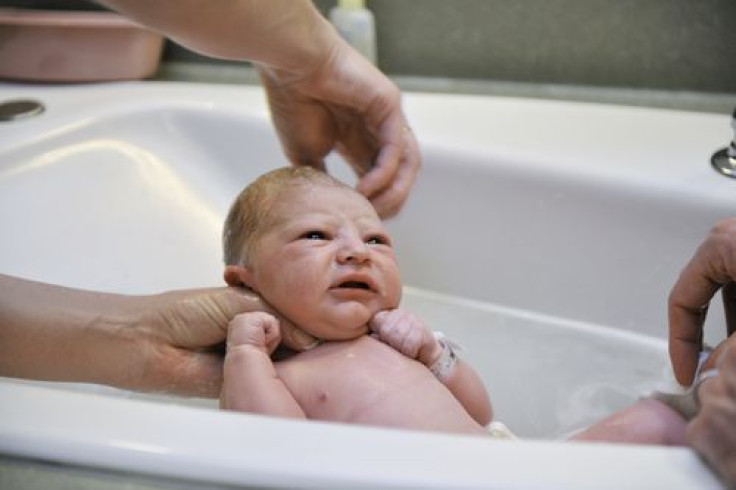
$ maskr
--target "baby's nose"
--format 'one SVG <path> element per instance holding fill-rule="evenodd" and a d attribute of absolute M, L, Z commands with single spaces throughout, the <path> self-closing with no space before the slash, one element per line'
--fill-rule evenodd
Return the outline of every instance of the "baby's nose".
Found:
<path fill-rule="evenodd" d="M 352 240 L 346 243 L 338 252 L 338 261 L 342 263 L 363 263 L 369 259 L 369 251 L 367 245 L 362 241 Z"/>

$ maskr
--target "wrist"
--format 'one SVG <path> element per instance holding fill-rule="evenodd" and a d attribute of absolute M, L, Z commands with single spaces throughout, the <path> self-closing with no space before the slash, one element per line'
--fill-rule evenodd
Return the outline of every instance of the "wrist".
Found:
<path fill-rule="evenodd" d="M 418 360 L 429 368 L 439 360 L 443 351 L 443 346 L 433 332 L 428 333 L 429 340 L 425 344 L 420 353 Z"/>
<path fill-rule="evenodd" d="M 126 389 L 149 390 L 156 389 L 147 382 L 151 380 L 148 374 L 156 364 L 153 360 L 157 345 L 152 330 L 144 321 L 149 307 L 146 296 L 109 295 L 107 299 L 111 300 L 101 309 L 96 319 L 84 328 L 83 338 L 78 345 L 83 358 L 87 360 L 87 381 Z"/>
<path fill-rule="evenodd" d="M 432 364 L 428 365 L 428 369 L 443 383 L 447 381 L 455 370 L 458 362 L 457 352 L 460 348 L 459 344 L 448 338 L 441 332 L 433 332 L 435 338 L 441 349 L 438 357 Z"/>
<path fill-rule="evenodd" d="M 130 327 L 134 322 L 136 309 L 130 297 L 116 294 L 99 293 L 0 275 L 0 371 L 1 375 L 50 381 L 97 383 L 119 386 L 122 382 L 120 358 L 121 353 L 130 358 L 133 354 L 127 344 L 132 340 Z"/>
<path fill-rule="evenodd" d="M 228 342 L 226 353 L 226 359 L 242 358 L 246 358 L 250 359 L 255 358 L 268 358 L 270 361 L 270 356 L 265 346 L 261 346 L 254 344 L 244 343 L 233 345 Z"/>
<path fill-rule="evenodd" d="M 97 0 L 126 16 L 160 32 L 170 38 L 188 48 L 211 57 L 234 60 L 245 60 L 293 73 L 297 73 L 317 65 L 332 44 L 341 39 L 335 30 L 320 13 L 310 0 L 236 0 L 217 3 L 205 0 L 157 0 L 153 2 L 145 2 L 125 0 Z"/>
<path fill-rule="evenodd" d="M 330 23 L 314 7 L 310 1 L 304 9 L 287 8 L 289 15 L 285 15 L 272 25 L 266 35 L 269 41 L 265 43 L 266 48 L 261 55 L 251 60 L 262 75 L 280 85 L 298 82 L 309 78 L 318 73 L 336 57 L 345 42 Z"/>
<path fill-rule="evenodd" d="M 121 388 L 134 388 L 144 362 L 142 350 L 139 346 L 143 337 L 138 326 L 138 320 L 140 313 L 140 302 L 138 297 L 110 293 L 80 292 L 78 297 L 72 298 L 63 310 L 56 312 L 64 319 L 59 323 L 58 336 L 52 336 L 50 348 L 59 356 L 64 356 L 67 360 L 52 361 L 50 365 L 60 367 L 64 371 L 58 373 L 59 381 L 66 381 L 101 384 Z"/>

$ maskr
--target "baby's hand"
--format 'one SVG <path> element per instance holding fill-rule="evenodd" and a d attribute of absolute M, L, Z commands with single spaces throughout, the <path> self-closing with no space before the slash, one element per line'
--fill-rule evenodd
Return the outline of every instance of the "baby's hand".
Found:
<path fill-rule="evenodd" d="M 228 350 L 240 346 L 252 346 L 264 352 L 269 355 L 274 351 L 281 341 L 280 329 L 278 320 L 272 315 L 262 312 L 250 312 L 236 315 L 229 324 L 228 331 L 227 344 Z"/>
<path fill-rule="evenodd" d="M 428 366 L 432 365 L 440 356 L 442 348 L 432 333 L 419 318 L 408 312 L 399 309 L 379 311 L 369 322 L 369 326 L 377 338 L 408 357 L 415 359 Z"/>

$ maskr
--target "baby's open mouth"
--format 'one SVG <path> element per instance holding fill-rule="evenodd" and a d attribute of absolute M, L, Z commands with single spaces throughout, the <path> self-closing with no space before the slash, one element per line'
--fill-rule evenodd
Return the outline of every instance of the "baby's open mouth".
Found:
<path fill-rule="evenodd" d="M 339 284 L 337 288 L 346 289 L 355 289 L 372 290 L 369 284 L 365 282 L 357 281 L 346 281 L 346 282 Z"/>

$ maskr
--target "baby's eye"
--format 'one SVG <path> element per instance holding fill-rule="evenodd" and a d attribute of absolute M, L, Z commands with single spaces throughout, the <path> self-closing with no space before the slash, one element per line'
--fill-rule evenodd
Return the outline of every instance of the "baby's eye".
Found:
<path fill-rule="evenodd" d="M 375 235 L 370 237 L 365 241 L 369 245 L 390 245 L 390 241 L 386 237 L 379 235 Z"/>
<path fill-rule="evenodd" d="M 309 240 L 323 240 L 327 239 L 327 235 L 324 232 L 316 230 L 311 230 L 301 235 L 301 238 Z"/>

